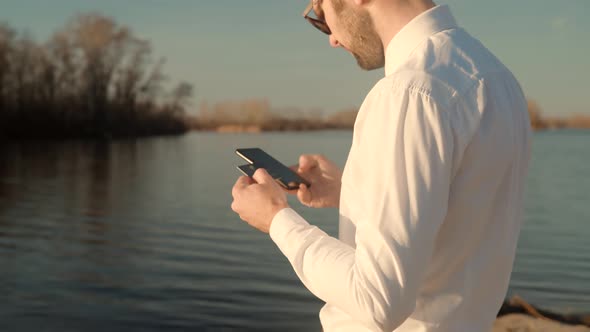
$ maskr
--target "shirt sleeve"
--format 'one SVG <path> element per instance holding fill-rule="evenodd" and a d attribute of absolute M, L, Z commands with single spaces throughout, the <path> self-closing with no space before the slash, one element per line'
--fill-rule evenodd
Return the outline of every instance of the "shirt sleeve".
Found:
<path fill-rule="evenodd" d="M 356 223 L 355 249 L 311 225 L 291 208 L 282 209 L 274 218 L 270 230 L 270 236 L 290 262 L 301 281 L 317 297 L 349 314 L 352 318 L 376 331 L 391 331 L 404 322 L 414 310 L 418 291 L 431 257 L 437 233 L 447 213 L 453 152 L 453 138 L 447 115 L 426 93 L 418 89 L 385 89 L 374 95 L 364 108 L 366 112 L 361 124 L 362 138 L 353 157 L 365 160 L 349 160 L 352 164 L 357 163 L 357 172 L 353 169 L 350 175 L 352 183 L 346 195 L 352 196 L 348 204 L 357 204 Z"/>

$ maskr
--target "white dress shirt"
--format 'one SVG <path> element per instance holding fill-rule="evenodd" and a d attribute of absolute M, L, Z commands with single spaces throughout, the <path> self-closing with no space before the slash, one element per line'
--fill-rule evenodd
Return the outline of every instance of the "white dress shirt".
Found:
<path fill-rule="evenodd" d="M 509 70 L 478 41 L 457 25 L 447 6 L 438 6 L 416 17 L 393 38 L 386 50 L 386 77 L 380 80 L 366 97 L 355 122 L 352 146 L 343 173 L 340 200 L 339 239 L 334 238 L 307 222 L 291 208 L 283 209 L 273 218 L 269 235 L 290 262 L 299 278 L 312 293 L 326 303 L 319 314 L 324 331 L 430 331 L 477 332 L 489 331 L 507 291 L 523 216 L 524 190 L 530 156 L 531 132 L 526 101 L 520 86 Z"/>

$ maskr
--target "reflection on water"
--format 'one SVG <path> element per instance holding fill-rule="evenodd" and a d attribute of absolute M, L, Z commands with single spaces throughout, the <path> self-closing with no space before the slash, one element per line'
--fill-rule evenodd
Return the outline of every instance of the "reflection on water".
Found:
<path fill-rule="evenodd" d="M 241 161 L 234 153 L 234 148 L 259 146 L 286 163 L 294 163 L 300 153 L 324 153 L 342 167 L 352 138 L 350 132 L 315 132 L 294 134 L 263 134 L 259 135 L 198 133 L 179 138 L 161 138 L 110 142 L 10 143 L 0 147 L 0 331 L 70 331 L 245 330 L 320 331 L 318 312 L 322 304 L 303 287 L 288 263 L 268 237 L 246 226 L 230 209 L 232 185 L 239 174 L 235 168 Z M 559 310 L 590 311 L 589 288 L 590 265 L 587 260 L 590 210 L 587 201 L 589 149 L 586 136 L 565 133 L 536 135 L 527 202 L 527 221 L 521 237 L 510 293 L 520 295 L 535 304 Z M 333 209 L 305 209 L 292 198 L 290 202 L 304 217 L 333 235 L 337 233 L 337 211 Z"/>
<path fill-rule="evenodd" d="M 72 214 L 85 217 L 85 221 L 72 228 L 61 230 L 67 232 L 65 236 L 80 243 L 86 243 L 96 245 L 103 244 L 110 227 L 107 219 L 103 218 L 110 215 L 114 189 L 112 185 L 114 175 L 113 169 L 118 170 L 123 163 L 127 172 L 136 169 L 137 157 L 135 140 L 112 146 L 106 142 L 66 143 L 16 143 L 3 145 L 0 157 L 0 220 L 3 224 L 3 232 L 11 232 L 11 224 L 17 233 L 27 238 L 47 237 L 48 233 L 39 232 L 39 221 L 49 231 L 53 230 L 57 222 L 67 221 L 65 217 Z M 35 225 L 30 225 L 34 232 L 21 232 L 24 224 L 8 217 L 13 214 L 19 217 L 28 217 L 35 220 Z M 124 196 L 127 186 L 117 185 L 117 196 Z M 118 158 L 113 158 L 114 153 Z"/>
<path fill-rule="evenodd" d="M 317 313 L 321 304 L 304 290 L 279 252 L 264 235 L 254 232 L 235 217 L 229 208 L 230 189 L 236 176 L 232 154 L 211 157 L 219 163 L 224 157 L 227 175 L 210 177 L 219 181 L 206 184 L 198 136 L 183 138 L 163 138 L 115 142 L 12 143 L 1 146 L 0 165 L 0 292 L 0 330 L 36 331 L 41 325 L 45 331 L 96 331 L 115 330 L 136 331 L 233 329 L 318 330 Z M 208 185 L 218 189 L 210 192 L 204 190 Z M 292 317 L 303 318 L 300 322 L 291 322 Z"/>
<path fill-rule="evenodd" d="M 130 194 L 128 184 L 137 168 L 137 147 L 134 141 L 113 145 L 106 143 L 61 143 L 55 144 L 37 143 L 9 144 L 2 146 L 0 162 L 0 260 L 2 267 L 1 285 L 4 298 L 0 313 L 0 326 L 17 327 L 27 326 L 28 318 L 37 318 L 41 321 L 64 318 L 82 319 L 91 318 L 96 309 L 99 315 L 109 313 L 100 301 L 115 302 L 121 300 L 119 292 L 141 285 L 144 273 L 136 268 L 136 253 L 144 249 L 130 229 L 141 220 L 130 218 L 114 218 L 113 208 L 117 200 Z"/>

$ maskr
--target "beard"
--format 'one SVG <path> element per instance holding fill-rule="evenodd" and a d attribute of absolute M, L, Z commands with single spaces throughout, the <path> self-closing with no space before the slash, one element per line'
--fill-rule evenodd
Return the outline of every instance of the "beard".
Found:
<path fill-rule="evenodd" d="M 372 70 L 384 67 L 385 61 L 384 48 L 380 38 L 375 29 L 373 20 L 368 11 L 364 10 L 355 10 L 342 1 L 340 6 L 335 6 L 340 17 L 340 21 L 348 36 L 347 48 L 352 53 L 360 67 L 365 70 Z"/>

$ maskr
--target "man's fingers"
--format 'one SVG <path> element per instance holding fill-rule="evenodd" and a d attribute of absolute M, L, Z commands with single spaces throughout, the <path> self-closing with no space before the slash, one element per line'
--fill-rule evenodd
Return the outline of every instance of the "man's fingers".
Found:
<path fill-rule="evenodd" d="M 238 206 L 235 200 L 234 200 L 231 205 L 232 212 L 233 211 L 237 213 L 238 213 Z"/>
<path fill-rule="evenodd" d="M 289 169 L 294 170 L 292 171 L 298 172 L 299 168 L 299 164 L 294 165 L 290 166 L 289 165 Z"/>
<path fill-rule="evenodd" d="M 255 172 L 253 176 L 253 179 L 258 183 L 266 183 L 274 180 L 268 173 L 265 169 L 261 168 L 258 168 Z"/>
<path fill-rule="evenodd" d="M 234 196 L 235 197 L 237 192 L 243 189 L 253 183 L 253 181 L 250 177 L 246 176 L 240 176 L 237 180 L 232 189 L 232 196 Z"/>
<path fill-rule="evenodd" d="M 256 182 L 253 179 L 248 176 L 240 176 L 238 179 L 237 184 L 242 187 L 247 187 L 247 186 L 252 184 Z"/>
<path fill-rule="evenodd" d="M 318 162 L 314 155 L 301 155 L 299 161 L 299 171 L 301 172 L 305 172 L 313 168 L 318 166 Z"/>
<path fill-rule="evenodd" d="M 287 189 L 282 186 L 280 186 L 283 191 L 288 194 L 292 195 L 296 195 L 298 191 L 298 189 Z"/>
<path fill-rule="evenodd" d="M 301 203 L 307 206 L 309 206 L 311 201 L 311 193 L 310 191 L 305 184 L 300 184 L 299 191 L 298 189 L 297 196 L 298 198 Z"/>

